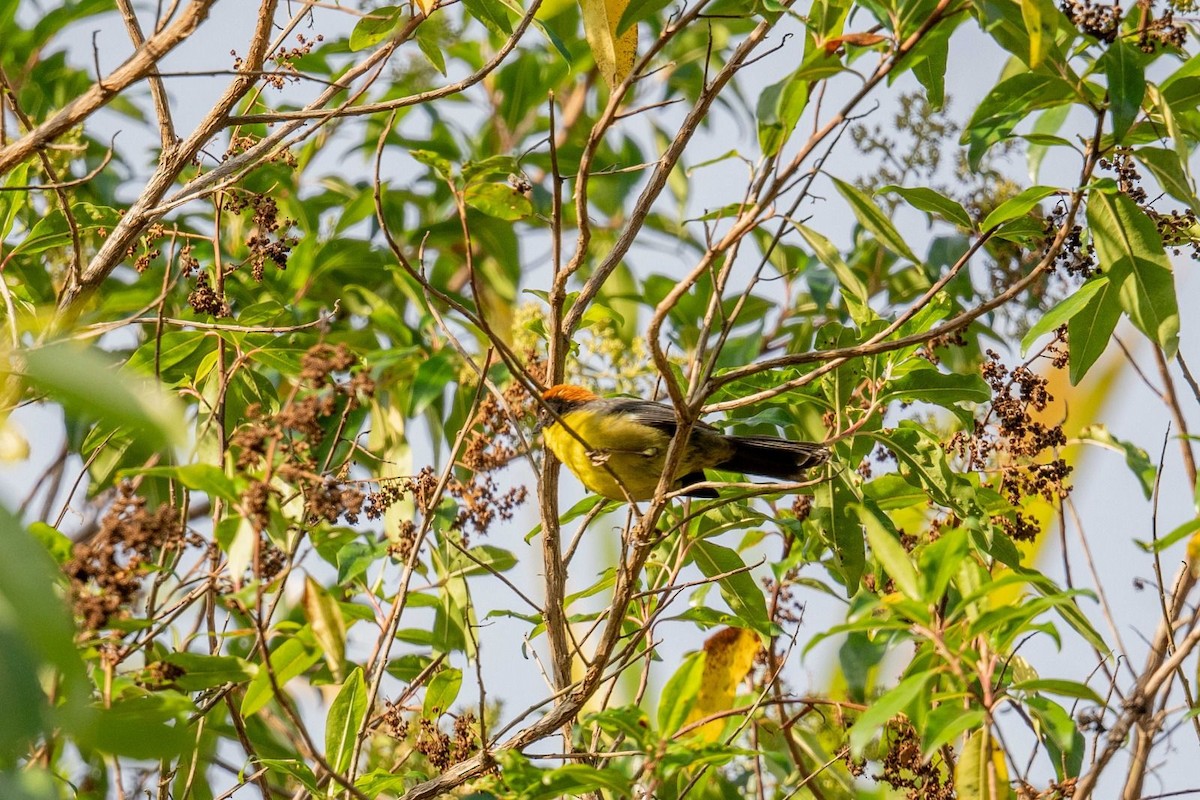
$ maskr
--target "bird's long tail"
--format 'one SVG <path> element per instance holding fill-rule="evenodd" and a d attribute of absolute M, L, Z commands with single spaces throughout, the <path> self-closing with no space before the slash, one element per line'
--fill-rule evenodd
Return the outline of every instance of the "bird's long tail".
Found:
<path fill-rule="evenodd" d="M 821 444 L 791 441 L 769 436 L 729 436 L 725 439 L 734 446 L 733 454 L 715 468 L 784 480 L 798 480 L 803 478 L 805 471 L 826 462 L 830 455 L 829 449 Z"/>

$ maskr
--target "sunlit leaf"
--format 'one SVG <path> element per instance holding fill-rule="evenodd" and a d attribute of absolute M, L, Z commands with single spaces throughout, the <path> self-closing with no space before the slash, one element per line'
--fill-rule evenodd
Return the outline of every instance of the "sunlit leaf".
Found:
<path fill-rule="evenodd" d="M 718 581 L 722 595 L 732 610 L 752 628 L 761 634 L 769 634 L 771 628 L 762 591 L 755 579 L 745 568 L 745 563 L 735 550 L 705 540 L 693 542 L 691 553 L 696 565 L 705 576 L 711 578 L 719 576 Z"/>
<path fill-rule="evenodd" d="M 1021 343 L 1021 352 L 1024 356 L 1036 340 L 1066 324 L 1085 308 L 1094 295 L 1108 287 L 1109 279 L 1105 276 L 1100 276 L 1089 281 L 1044 314 L 1027 332 Z"/>
<path fill-rule="evenodd" d="M 429 682 L 427 686 L 423 707 L 423 713 L 426 718 L 433 719 L 449 710 L 458 696 L 463 680 L 463 675 L 461 670 L 452 667 L 448 667 L 437 672 Z"/>
<path fill-rule="evenodd" d="M 302 602 L 306 617 L 316 640 L 334 676 L 339 678 L 343 675 L 345 664 L 346 638 L 346 624 L 339 605 L 330 593 L 310 576 L 305 579 L 304 593 Z"/>
<path fill-rule="evenodd" d="M 325 732 L 326 758 L 332 767 L 339 772 L 344 772 L 350 765 L 357 740 L 357 736 L 367 710 L 367 689 L 361 668 L 356 667 L 347 678 L 330 706 Z"/>
<path fill-rule="evenodd" d="M 1073 385 L 1079 382 L 1108 346 L 1109 340 L 1121 315 L 1121 309 L 1116 290 L 1109 279 L 1093 279 L 1093 283 L 1100 283 L 1077 310 L 1073 310 L 1068 322 L 1070 380 Z"/>
<path fill-rule="evenodd" d="M 1133 45 L 1118 39 L 1109 45 L 1102 60 L 1108 81 L 1109 105 L 1112 121 L 1114 140 L 1121 141 L 1141 111 L 1141 104 L 1146 92 L 1146 82 L 1140 54 Z"/>
<path fill-rule="evenodd" d="M 1007 767 L 1004 753 L 987 728 L 982 728 L 971 735 L 960 753 L 955 769 L 955 787 L 961 800 L 1006 800 L 1014 796 L 1008 781 Z"/>
<path fill-rule="evenodd" d="M 891 221 L 875 203 L 863 192 L 853 185 L 835 178 L 834 183 L 839 192 L 848 201 L 855 216 L 861 225 L 873 234 L 882 245 L 894 253 L 915 263 L 922 263 L 909 247 Z"/>
<path fill-rule="evenodd" d="M 367 15 L 359 19 L 349 37 L 349 46 L 352 51 L 363 50 L 378 44 L 391 35 L 401 20 L 402 8 L 397 6 L 382 6 L 373 10 Z"/>
<path fill-rule="evenodd" d="M 638 37 L 637 26 L 631 25 L 619 34 L 618 25 L 632 0 L 580 0 L 586 37 L 598 70 L 612 90 L 630 74 L 637 56 Z"/>
<path fill-rule="evenodd" d="M 1087 215 L 1100 265 L 1108 274 L 1111 284 L 1119 289 L 1119 303 L 1132 321 L 1143 333 L 1164 350 L 1167 358 L 1173 358 L 1178 346 L 1179 316 L 1172 270 L 1155 225 L 1126 194 L 1094 191 L 1089 194 Z"/>

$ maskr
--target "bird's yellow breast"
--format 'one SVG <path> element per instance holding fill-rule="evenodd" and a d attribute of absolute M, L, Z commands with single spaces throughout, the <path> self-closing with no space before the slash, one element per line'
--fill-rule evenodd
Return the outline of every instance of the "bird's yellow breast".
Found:
<path fill-rule="evenodd" d="M 670 437 L 661 430 L 635 421 L 625 414 L 603 414 L 584 409 L 567 412 L 561 419 L 577 436 L 556 422 L 543 429 L 545 445 L 571 470 L 589 490 L 613 499 L 647 500 L 653 496 L 663 469 Z M 675 473 L 676 478 L 707 466 L 690 442 Z"/>

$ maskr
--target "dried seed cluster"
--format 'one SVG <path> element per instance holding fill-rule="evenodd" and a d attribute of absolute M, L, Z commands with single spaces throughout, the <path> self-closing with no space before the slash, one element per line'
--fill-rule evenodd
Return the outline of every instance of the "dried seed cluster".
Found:
<path fill-rule="evenodd" d="M 486 474 L 474 474 L 466 481 L 451 476 L 446 485 L 446 492 L 458 501 L 459 508 L 449 529 L 461 533 L 464 546 L 469 540 L 469 533 L 485 536 L 496 519 L 509 520 L 527 498 L 527 489 L 523 484 L 502 492 L 494 478 Z M 368 519 L 379 519 L 388 508 L 407 497 L 411 498 L 417 511 L 426 517 L 432 514 L 438 480 L 432 467 L 426 466 L 415 476 L 382 480 L 378 490 L 366 496 L 362 510 Z M 416 525 L 409 519 L 401 522 L 398 539 L 390 545 L 391 556 L 406 561 L 416 540 Z"/>
<path fill-rule="evenodd" d="M 354 485 L 344 485 L 334 477 L 324 473 L 326 465 L 318 462 L 318 454 L 323 451 L 329 436 L 338 429 L 336 419 L 352 412 L 375 393 L 376 384 L 345 344 L 332 345 L 323 343 L 312 346 L 302 357 L 300 383 L 293 395 L 277 413 L 268 415 L 257 405 L 246 410 L 247 422 L 236 430 L 230 440 L 238 469 L 254 478 L 241 497 L 242 511 L 259 531 L 265 530 L 270 518 L 270 500 L 278 491 L 270 484 L 270 476 L 277 476 L 302 491 L 309 523 L 334 522 L 343 517 L 354 523 L 364 508 L 366 494 Z"/>
<path fill-rule="evenodd" d="M 197 276 L 195 287 L 188 295 L 188 303 L 197 314 L 205 314 L 217 317 L 228 317 L 231 313 L 229 305 L 222 294 L 218 293 L 211 285 L 208 273 L 202 272 Z"/>
<path fill-rule="evenodd" d="M 200 537 L 187 535 L 182 524 L 179 508 L 164 503 L 152 511 L 146 509 L 146 499 L 135 494 L 131 484 L 123 483 L 118 488 L 118 494 L 101 521 L 98 531 L 89 540 L 75 544 L 71 558 L 62 566 L 71 583 L 71 597 L 75 612 L 86 630 L 97 630 L 105 627 L 112 619 L 125 617 L 141 592 L 143 580 L 160 551 L 182 549 L 187 543 L 202 544 Z"/>
<path fill-rule="evenodd" d="M 1065 0 L 1060 5 L 1060 9 L 1072 24 L 1082 32 L 1095 38 L 1104 43 L 1113 43 L 1119 33 L 1123 12 L 1119 3 L 1108 5 L 1093 2 L 1093 0 Z"/>
<path fill-rule="evenodd" d="M 1052 779 L 1046 789 L 1040 790 L 1023 780 L 1019 780 L 1015 788 L 1018 800 L 1068 800 L 1075 797 L 1076 778 L 1071 777 L 1060 783 Z"/>
<path fill-rule="evenodd" d="M 965 461 L 968 469 L 997 472 L 1000 476 L 998 490 L 1018 509 L 1025 497 L 1039 495 L 1052 502 L 1065 498 L 1071 490 L 1066 481 L 1072 469 L 1062 458 L 1054 457 L 1048 461 L 1037 461 L 1041 457 L 1067 442 L 1061 425 L 1048 425 L 1032 418 L 1035 412 L 1043 412 L 1053 399 L 1047 389 L 1048 381 L 1024 365 L 1009 369 L 1001 362 L 999 354 L 988 349 L 982 369 L 983 376 L 991 388 L 993 396 L 990 410 L 984 418 L 976 422 L 974 432 L 956 432 L 946 448 Z M 1002 516 L 992 520 L 1015 539 L 1032 540 L 1040 531 L 1036 524 L 1019 510 L 1012 517 Z M 1067 352 L 1061 345 L 1066 332 L 1060 329 L 1057 340 L 1044 354 L 1057 369 L 1066 365 Z"/>
<path fill-rule="evenodd" d="M 1086 280 L 1100 271 L 1096 261 L 1094 246 L 1089 242 L 1085 244 L 1082 238 L 1083 226 L 1076 224 L 1069 231 L 1048 270 L 1051 274 L 1061 270 L 1066 276 Z M 1065 204 L 1059 203 L 1052 210 L 1045 223 L 1045 237 L 1043 241 L 1042 258 L 1049 254 L 1058 229 L 1063 225 L 1067 212 Z"/>
<path fill-rule="evenodd" d="M 505 466 L 522 453 L 522 446 L 517 427 L 524 421 L 535 417 L 538 409 L 537 403 L 521 382 L 513 380 L 504 388 L 501 399 L 489 392 L 482 398 L 459 463 L 475 472 L 490 472 Z M 544 383 L 546 363 L 532 349 L 524 354 L 526 372 L 535 382 Z"/>
<path fill-rule="evenodd" d="M 905 793 L 906 800 L 953 800 L 956 796 L 953 778 L 953 767 L 936 756 L 928 761 L 922 760 L 920 736 L 912 725 L 905 721 L 894 721 L 888 724 L 883 744 L 886 748 L 882 761 L 882 771 L 871 776 L 875 780 Z M 852 776 L 861 777 L 866 773 L 866 761 L 852 759 L 847 752 L 843 760 Z M 940 752 L 945 753 L 950 747 L 945 747 Z"/>
<path fill-rule="evenodd" d="M 474 715 L 470 712 L 465 712 L 454 719 L 453 736 L 444 733 L 436 722 L 423 717 L 418 723 L 414 748 L 426 757 L 432 767 L 440 773 L 452 766 L 472 756 L 478 749 L 478 741 L 473 728 L 476 722 Z"/>
<path fill-rule="evenodd" d="M 278 205 L 275 199 L 264 193 L 250 193 L 248 197 L 234 194 L 227 203 L 227 209 L 233 213 L 239 213 L 247 208 L 252 210 L 252 231 L 245 244 L 251 253 L 246 263 L 250 263 L 254 280 L 261 283 L 264 278 L 266 261 L 270 260 L 281 270 L 285 270 L 291 250 L 299 243 L 299 239 L 285 234 L 296 225 L 295 220 L 279 217 Z"/>

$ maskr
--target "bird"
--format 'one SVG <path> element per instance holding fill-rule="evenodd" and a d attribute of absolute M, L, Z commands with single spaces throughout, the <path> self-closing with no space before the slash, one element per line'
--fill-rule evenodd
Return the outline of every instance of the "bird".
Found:
<path fill-rule="evenodd" d="M 541 396 L 544 406 L 540 426 L 545 446 L 591 491 L 610 499 L 641 501 L 653 498 L 663 470 L 667 451 L 679 423 L 673 406 L 636 398 L 602 397 L 579 385 L 559 384 L 544 391 Z M 831 451 L 822 444 L 759 435 L 747 436 L 727 435 L 711 425 L 698 421 L 692 428 L 669 491 L 682 489 L 684 497 L 713 498 L 720 496 L 713 487 L 688 488 L 707 480 L 704 469 L 716 469 L 789 481 L 801 479 L 807 470 L 827 462 Z"/>

